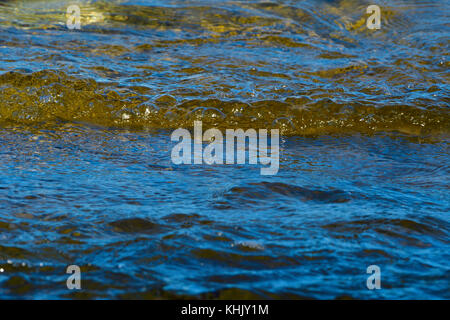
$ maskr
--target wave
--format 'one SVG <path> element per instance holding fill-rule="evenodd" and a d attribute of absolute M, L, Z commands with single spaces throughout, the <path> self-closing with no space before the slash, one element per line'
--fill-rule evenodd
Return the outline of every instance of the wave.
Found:
<path fill-rule="evenodd" d="M 32 73 L 8 72 L 0 75 L 0 121 L 4 123 L 39 124 L 63 121 L 68 122 L 85 122 L 110 127 L 149 128 L 192 128 L 194 120 L 202 120 L 206 127 L 233 128 L 276 128 L 286 135 L 306 135 L 340 133 L 371 133 L 383 131 L 395 131 L 417 135 L 449 134 L 450 130 L 450 117 L 447 107 L 430 105 L 426 103 L 415 103 L 415 105 L 397 104 L 380 105 L 374 101 L 348 101 L 344 99 L 325 97 L 314 99 L 306 95 L 288 97 L 281 100 L 261 100 L 252 102 L 237 100 L 203 99 L 178 99 L 170 95 L 158 95 L 150 100 L 140 87 L 114 88 L 89 78 L 77 78 L 56 70 L 46 70 Z"/>

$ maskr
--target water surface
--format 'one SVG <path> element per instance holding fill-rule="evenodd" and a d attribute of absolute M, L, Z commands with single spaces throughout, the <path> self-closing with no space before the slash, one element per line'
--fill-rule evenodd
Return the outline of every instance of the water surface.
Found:
<path fill-rule="evenodd" d="M 0 1 L 0 272 L 0 298 L 340 298 L 449 299 L 449 108 L 449 6 L 447 1 L 378 1 L 383 13 L 381 30 L 368 30 L 365 25 L 367 1 L 134 1 L 81 1 L 81 31 L 66 28 L 66 9 L 72 1 Z M 261 176 L 259 165 L 173 165 L 170 160 L 172 130 L 180 127 L 191 128 L 194 120 L 203 120 L 204 127 L 281 129 L 280 171 L 276 176 Z M 67 290 L 65 268 L 73 263 L 82 267 L 82 291 Z M 382 290 L 367 290 L 367 266 L 379 265 L 382 272 Z"/>

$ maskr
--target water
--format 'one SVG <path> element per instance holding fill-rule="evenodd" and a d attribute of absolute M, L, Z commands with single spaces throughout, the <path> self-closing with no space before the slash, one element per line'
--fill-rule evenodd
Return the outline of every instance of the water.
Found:
<path fill-rule="evenodd" d="M 334 298 L 449 299 L 449 112 L 448 1 L 378 1 L 382 11 L 381 30 L 368 30 L 365 25 L 367 1 L 138 1 L 81 1 L 81 30 L 67 29 L 65 12 L 70 1 L 1 1 L 0 6 L 0 298 Z M 173 165 L 170 160 L 172 131 L 178 127 L 191 128 L 194 120 L 203 120 L 204 127 L 280 129 L 280 170 L 276 176 L 261 176 L 259 165 Z M 82 290 L 68 291 L 66 268 L 74 263 L 82 269 Z M 366 268 L 372 264 L 381 267 L 381 290 L 368 290 Z"/>

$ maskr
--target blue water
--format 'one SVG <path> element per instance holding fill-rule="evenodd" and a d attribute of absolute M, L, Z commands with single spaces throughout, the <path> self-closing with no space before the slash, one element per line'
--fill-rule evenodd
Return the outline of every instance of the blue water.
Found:
<path fill-rule="evenodd" d="M 0 5 L 0 298 L 56 299 L 265 298 L 449 299 L 449 210 L 449 141 L 448 4 L 444 1 L 382 1 L 382 29 L 369 31 L 363 23 L 367 1 L 282 1 L 272 2 L 246 1 L 159 1 L 81 2 L 82 30 L 67 30 L 64 14 L 69 1 L 1 1 Z M 202 120 L 206 127 L 280 129 L 280 166 L 277 176 L 261 176 L 260 165 L 176 165 L 171 162 L 171 133 L 178 127 L 192 129 L 193 120 Z M 70 265 L 81 266 L 81 290 L 68 290 L 66 268 Z M 380 266 L 381 289 L 369 290 L 366 285 L 369 265 Z"/>

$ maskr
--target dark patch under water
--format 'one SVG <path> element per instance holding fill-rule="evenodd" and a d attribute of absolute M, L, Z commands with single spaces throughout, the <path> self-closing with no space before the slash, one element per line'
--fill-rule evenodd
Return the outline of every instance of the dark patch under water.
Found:
<path fill-rule="evenodd" d="M 65 27 L 67 1 L 0 1 L 0 298 L 331 298 L 448 299 L 450 278 L 449 258 L 450 202 L 448 135 L 450 131 L 448 53 L 448 4 L 444 1 L 381 1 L 382 29 L 374 32 L 365 28 L 367 1 L 271 1 L 143 1 L 81 2 L 82 30 L 72 32 Z M 259 165 L 172 165 L 170 133 L 178 127 L 191 128 L 194 120 L 202 120 L 206 128 L 280 128 L 280 170 L 276 176 L 261 176 Z M 82 291 L 69 291 L 66 286 L 66 266 L 78 264 L 82 271 Z M 381 267 L 381 290 L 368 290 L 366 268 L 372 264 Z"/>

